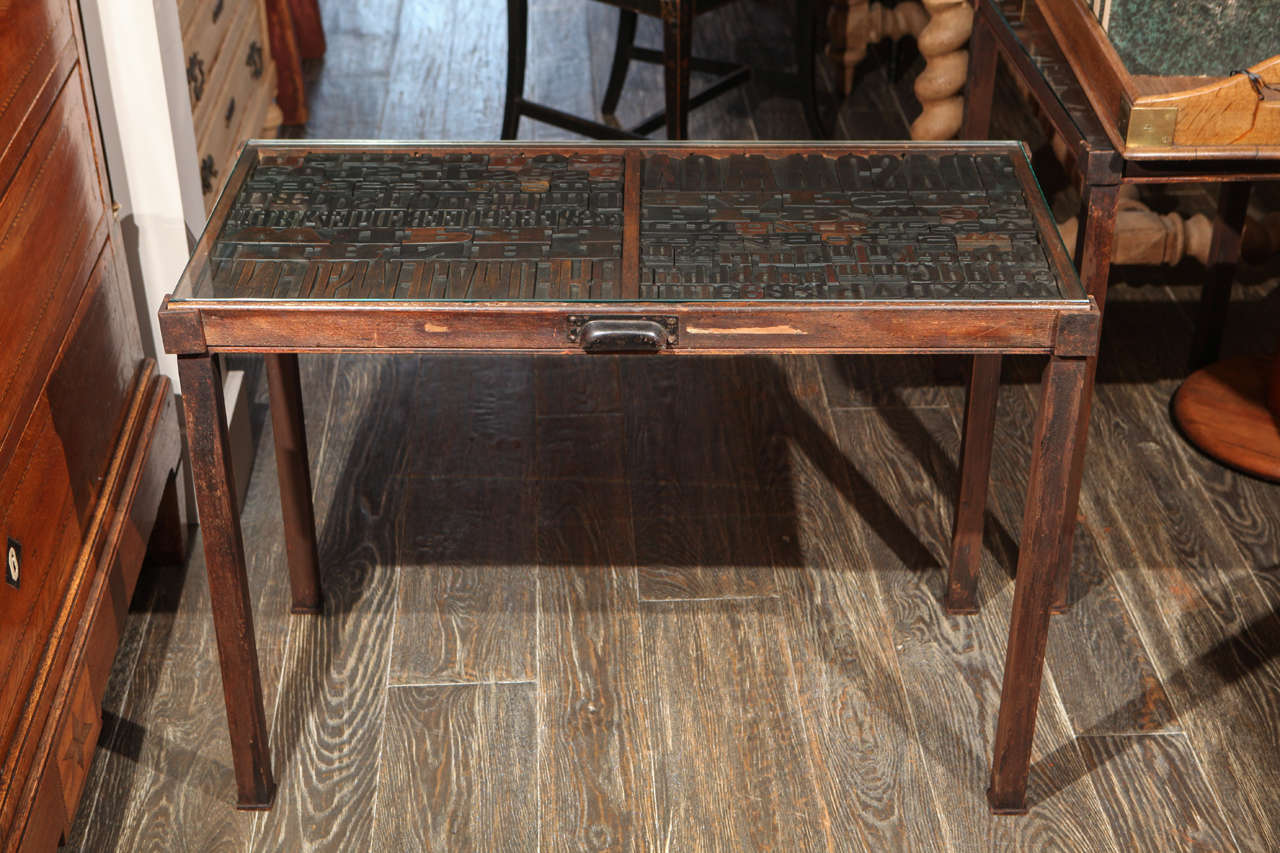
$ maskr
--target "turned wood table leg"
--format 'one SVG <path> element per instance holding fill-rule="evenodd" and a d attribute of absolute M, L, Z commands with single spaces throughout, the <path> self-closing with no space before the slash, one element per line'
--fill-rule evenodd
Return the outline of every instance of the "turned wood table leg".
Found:
<path fill-rule="evenodd" d="M 520 102 L 523 97 L 526 60 L 528 7 L 527 0 L 507 0 L 507 33 L 508 39 L 506 85 L 503 119 L 500 138 L 506 140 L 516 139 L 520 117 Z"/>
<path fill-rule="evenodd" d="M 292 590 L 292 613 L 318 613 L 322 605 L 312 493 L 297 354 L 274 354 L 265 357 L 270 396 L 270 410 L 273 430 L 286 550 Z"/>
<path fill-rule="evenodd" d="M 978 355 L 973 357 L 968 388 L 961 447 L 961 483 L 954 516 L 948 586 L 945 607 L 950 613 L 972 613 L 977 611 L 977 584 L 983 544 L 983 526 L 993 444 L 1002 357 L 998 355 Z"/>
<path fill-rule="evenodd" d="M 266 721 L 242 539 L 236 503 L 219 368 L 210 354 L 178 357 L 189 452 L 210 587 L 210 592 L 240 809 L 269 808 L 275 793 L 270 757 Z"/>
<path fill-rule="evenodd" d="M 1085 227 L 1080 230 L 1073 250 L 1076 267 L 1086 293 L 1093 297 L 1100 310 L 1105 306 L 1120 196 L 1120 184 L 1086 185 L 1082 202 L 1082 219 Z M 1069 496 L 1066 511 L 1066 525 L 1061 536 L 1061 551 L 1051 611 L 1057 613 L 1065 611 L 1069 604 L 1070 573 L 1073 555 L 1075 520 L 1078 509 L 1078 496 L 1082 480 L 1093 387 L 1096 374 L 1097 356 L 1087 359 L 1085 380 L 1087 389 L 1071 463 Z"/>
<path fill-rule="evenodd" d="M 664 37 L 664 71 L 666 118 L 669 140 L 684 140 L 688 138 L 688 124 L 691 45 L 694 0 L 662 0 L 661 7 Z"/>
<path fill-rule="evenodd" d="M 1251 187 L 1250 182 L 1224 182 L 1220 184 L 1217 215 L 1214 222 L 1208 257 L 1209 276 L 1201 292 L 1201 300 L 1194 333 L 1189 368 L 1194 371 L 1206 366 L 1218 358 L 1230 301 L 1230 296 L 1241 251 L 1242 239 Z"/>
<path fill-rule="evenodd" d="M 1081 434 L 1077 424 L 1087 407 L 1088 390 L 1086 359 L 1053 356 L 1045 368 L 1024 512 L 1008 646 L 993 756 L 989 804 L 994 813 L 1013 814 L 1026 812 L 1026 789 L 1041 681 L 1050 610 L 1061 551 L 1060 539 L 1070 520 L 1066 508 L 1072 504 L 1071 466 Z"/>
<path fill-rule="evenodd" d="M 909 128 L 912 140 L 941 140 L 953 138 L 961 128 L 964 108 L 962 90 L 965 85 L 970 54 L 966 47 L 973 29 L 974 11 L 970 0 L 921 0 L 929 15 L 929 22 L 917 36 L 918 49 L 926 61 L 926 66 L 917 77 L 913 88 L 923 110 Z"/>

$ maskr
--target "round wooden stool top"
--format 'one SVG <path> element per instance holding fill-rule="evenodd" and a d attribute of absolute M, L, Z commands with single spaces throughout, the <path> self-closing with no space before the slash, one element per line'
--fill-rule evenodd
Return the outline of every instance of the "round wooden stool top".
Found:
<path fill-rule="evenodd" d="M 1211 457 L 1243 472 L 1274 481 L 1280 481 L 1280 357 L 1244 356 L 1222 361 L 1194 373 L 1180 386 L 1173 400 L 1173 417 L 1188 440 Z"/>

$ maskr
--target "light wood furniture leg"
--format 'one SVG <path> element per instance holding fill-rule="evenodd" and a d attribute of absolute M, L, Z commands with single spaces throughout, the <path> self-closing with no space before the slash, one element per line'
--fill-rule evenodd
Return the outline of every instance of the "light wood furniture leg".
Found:
<path fill-rule="evenodd" d="M 953 138 L 960 129 L 964 111 L 964 99 L 961 92 L 965 84 L 970 54 L 966 47 L 973 29 L 974 12 L 970 0 L 922 0 L 929 15 L 929 22 L 916 38 L 919 49 L 927 64 L 915 80 L 914 91 L 922 107 L 921 115 L 911 124 L 910 132 L 912 140 L 943 140 Z"/>

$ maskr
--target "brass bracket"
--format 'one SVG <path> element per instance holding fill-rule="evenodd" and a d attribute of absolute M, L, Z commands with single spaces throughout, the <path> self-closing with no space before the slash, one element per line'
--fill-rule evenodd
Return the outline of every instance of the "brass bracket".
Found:
<path fill-rule="evenodd" d="M 1132 106 L 1129 113 L 1126 132 L 1126 147 L 1171 147 L 1174 143 L 1174 133 L 1178 115 L 1178 107 Z"/>

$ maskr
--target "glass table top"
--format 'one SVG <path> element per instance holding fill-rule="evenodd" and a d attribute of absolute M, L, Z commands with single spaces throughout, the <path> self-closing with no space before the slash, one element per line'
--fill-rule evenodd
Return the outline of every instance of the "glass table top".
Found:
<path fill-rule="evenodd" d="M 581 145 L 561 148 L 478 145 L 460 148 L 304 143 L 251 145 L 228 191 L 172 300 L 632 301 L 1085 300 L 1079 281 L 1048 256 L 1046 240 L 1060 243 L 1039 193 L 1020 147 L 991 145 L 799 147 L 786 154 L 777 145 L 754 152 L 750 146 L 672 148 Z"/>

